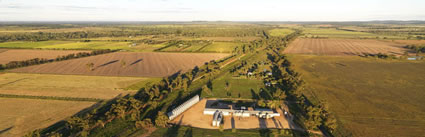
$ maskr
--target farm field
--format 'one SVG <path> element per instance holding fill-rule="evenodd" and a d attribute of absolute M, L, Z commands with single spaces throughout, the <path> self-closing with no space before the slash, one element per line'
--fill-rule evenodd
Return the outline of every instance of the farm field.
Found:
<path fill-rule="evenodd" d="M 372 137 L 381 136 L 423 136 L 425 125 L 425 109 L 422 104 L 425 104 L 425 92 L 423 92 L 425 88 L 425 62 L 421 61 L 399 61 L 379 60 L 350 56 L 337 57 L 331 56 L 293 55 L 289 55 L 290 60 L 297 71 L 302 73 L 304 79 L 307 83 L 308 88 L 305 92 L 308 97 L 313 99 L 316 98 L 314 101 L 320 100 L 326 103 L 330 108 L 331 112 L 335 113 L 337 118 L 341 123 L 340 127 L 353 133 L 354 136 L 368 136 Z M 338 133 L 334 135 L 338 136 Z"/>
<path fill-rule="evenodd" d="M 10 70 L 10 72 L 39 73 L 56 74 L 92 75 L 105 76 L 129 76 L 152 77 L 161 77 L 170 75 L 179 72 L 179 71 L 184 72 L 197 66 L 203 65 L 206 62 L 213 60 L 218 60 L 229 55 L 227 54 L 216 54 L 210 53 L 206 54 L 196 53 L 148 53 L 120 52 L 95 56 L 58 62 L 45 64 Z M 91 68 L 87 66 L 92 63 L 94 64 Z"/>
<path fill-rule="evenodd" d="M 46 100 L 30 99 L 0 98 L 0 109 L 3 110 L 0 114 L 0 130 L 1 128 L 0 137 L 18 137 L 22 136 L 28 132 L 37 129 L 43 128 L 53 124 L 75 114 L 79 112 L 85 108 L 89 107 L 95 103 L 93 102 L 86 102 L 68 101 Z"/>
<path fill-rule="evenodd" d="M 289 29 L 273 29 L 269 31 L 270 35 L 273 36 L 279 37 L 283 37 L 294 32 L 293 30 Z"/>
<path fill-rule="evenodd" d="M 374 39 L 378 38 L 383 39 L 403 39 L 407 37 L 403 36 L 387 35 L 383 35 L 377 34 L 364 32 L 352 31 L 340 30 L 333 28 L 304 28 L 303 31 L 303 36 L 301 37 L 310 38 L 314 37 L 323 38 L 342 38 L 361 39 Z"/>
<path fill-rule="evenodd" d="M 4 64 L 8 63 L 12 61 L 22 61 L 37 58 L 54 59 L 59 56 L 62 56 L 74 53 L 86 52 L 90 52 L 88 51 L 83 51 L 63 50 L 36 50 L 18 49 L 1 49 L 0 52 L 0 64 Z"/>
<path fill-rule="evenodd" d="M 403 48 L 400 48 L 400 44 L 375 40 L 365 40 L 343 39 L 311 39 L 299 38 L 294 41 L 285 49 L 284 53 L 306 54 L 323 55 L 335 55 L 339 56 L 344 55 L 355 55 L 374 54 L 383 53 L 388 54 L 401 55 L 407 50 Z"/>
<path fill-rule="evenodd" d="M 88 98 L 105 99 L 110 99 L 117 96 L 121 94 L 123 95 L 136 92 L 137 89 L 133 88 L 135 90 L 122 90 L 125 88 L 133 86 L 142 85 L 146 82 L 152 81 L 148 78 L 132 77 L 116 77 L 94 76 L 61 75 L 39 74 L 10 73 L 9 73 L 0 74 L 0 94 L 19 95 L 41 96 L 60 97 Z"/>
<path fill-rule="evenodd" d="M 390 40 L 395 43 L 403 44 L 403 46 L 408 45 L 423 45 L 425 44 L 425 40 Z"/>
<path fill-rule="evenodd" d="M 234 49 L 236 47 L 243 45 L 243 43 L 235 42 L 214 42 L 210 45 L 209 45 L 201 50 L 201 52 L 209 52 L 226 53 L 231 53 Z"/>
<path fill-rule="evenodd" d="M 47 46 L 57 45 L 60 44 L 75 43 L 75 41 L 49 41 L 31 42 L 21 41 L 17 41 L 15 42 L 8 42 L 0 43 L 0 48 L 41 48 Z"/>

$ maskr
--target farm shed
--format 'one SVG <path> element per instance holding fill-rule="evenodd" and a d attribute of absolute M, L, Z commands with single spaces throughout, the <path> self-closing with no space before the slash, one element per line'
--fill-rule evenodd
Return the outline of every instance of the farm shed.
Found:
<path fill-rule="evenodd" d="M 197 95 L 193 97 L 177 107 L 167 114 L 170 120 L 174 119 L 176 117 L 182 113 L 195 104 L 199 102 L 200 98 L 199 95 Z"/>

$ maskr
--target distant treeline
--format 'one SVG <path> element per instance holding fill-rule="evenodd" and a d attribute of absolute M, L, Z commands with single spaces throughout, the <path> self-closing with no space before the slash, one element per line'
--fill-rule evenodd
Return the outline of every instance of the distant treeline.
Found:
<path fill-rule="evenodd" d="M 74 32 L 69 32 L 65 31 L 61 32 L 53 32 L 47 29 L 37 29 L 41 32 L 18 32 L 0 33 L 0 42 L 13 41 L 42 41 L 53 40 L 76 39 L 85 39 L 103 37 L 131 37 L 147 35 L 174 35 L 192 37 L 234 37 L 257 36 L 261 36 L 264 31 L 264 27 L 242 26 L 215 26 L 211 27 L 193 26 L 188 25 L 187 27 L 160 27 L 153 25 L 122 26 L 117 25 L 115 26 L 92 26 L 98 28 L 86 31 L 78 31 L 76 27 Z M 61 29 L 61 28 L 57 25 L 53 25 L 55 29 Z M 27 30 L 32 30 L 30 26 Z M 63 29 L 67 29 L 70 27 L 64 27 Z"/>
<path fill-rule="evenodd" d="M 109 53 L 114 52 L 117 50 L 104 49 L 102 50 L 96 50 L 89 53 L 85 52 L 81 52 L 76 54 L 74 53 L 62 56 L 58 56 L 57 58 L 53 59 L 36 58 L 22 61 L 12 61 L 6 64 L 0 64 L 0 70 L 8 69 L 12 69 L 16 68 L 29 66 L 34 65 L 42 64 L 51 62 L 60 61 L 66 60 L 79 58 L 91 56 Z"/>
<path fill-rule="evenodd" d="M 425 45 L 417 46 L 419 45 L 408 45 L 406 46 L 405 47 L 405 48 L 414 50 L 416 53 L 425 53 Z"/>

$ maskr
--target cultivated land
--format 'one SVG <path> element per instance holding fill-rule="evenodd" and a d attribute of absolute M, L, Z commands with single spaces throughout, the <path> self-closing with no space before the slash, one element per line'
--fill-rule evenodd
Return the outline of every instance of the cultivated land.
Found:
<path fill-rule="evenodd" d="M 344 39 L 311 39 L 299 38 L 294 41 L 285 49 L 284 53 L 308 54 L 321 55 L 355 55 L 374 54 L 383 53 L 388 54 L 401 55 L 407 50 L 399 47 L 401 44 L 386 42 L 375 40 L 366 40 Z"/>
<path fill-rule="evenodd" d="M 6 98 L 0 98 L 0 109 L 4 110 L 0 112 L 0 137 L 19 137 L 33 130 L 43 128 L 53 124 L 75 114 L 88 107 L 94 104 L 93 102 L 84 102 L 66 101 L 48 100 L 28 99 Z"/>
<path fill-rule="evenodd" d="M 0 48 L 41 48 L 47 46 L 57 45 L 60 44 L 73 43 L 76 41 L 48 41 L 34 42 L 20 41 L 16 41 L 14 42 L 8 42 L 0 43 Z"/>
<path fill-rule="evenodd" d="M 179 72 L 184 72 L 197 66 L 201 66 L 206 62 L 213 60 L 218 60 L 229 55 L 227 54 L 219 54 L 183 53 L 144 53 L 122 52 L 108 54 L 95 56 L 58 62 L 15 69 L 9 71 L 14 72 L 37 73 L 60 74 L 91 75 L 114 76 L 130 76 L 153 77 L 164 77 Z M 87 67 L 89 63 L 94 63 L 93 67 Z"/>
<path fill-rule="evenodd" d="M 297 70 L 303 74 L 303 78 L 308 84 L 309 89 L 305 91 L 310 98 L 324 101 L 336 115 L 339 120 L 342 124 L 341 127 L 353 133 L 354 136 L 369 136 L 373 137 L 380 136 L 423 136 L 425 127 L 425 108 L 423 108 L 425 92 L 423 92 L 425 88 L 425 62 L 421 61 L 398 61 L 380 60 L 349 56 L 342 57 L 322 56 L 300 55 L 291 55 L 290 60 Z"/>
<path fill-rule="evenodd" d="M 8 73 L 0 74 L 0 94 L 17 95 L 43 96 L 56 97 L 90 98 L 103 99 L 110 99 L 119 95 L 124 95 L 136 92 L 135 90 L 122 90 L 125 88 L 133 86 L 142 85 L 151 80 L 147 78 L 131 77 L 116 77 L 94 76 L 61 75 L 39 74 Z"/>
<path fill-rule="evenodd" d="M 294 32 L 294 30 L 288 29 L 273 29 L 269 31 L 269 34 L 272 36 L 278 36 L 283 37 Z"/>
<path fill-rule="evenodd" d="M 237 47 L 242 45 L 244 43 L 234 42 L 213 42 L 213 43 L 207 46 L 200 51 L 205 52 L 211 52 L 226 53 L 230 53 Z"/>
<path fill-rule="evenodd" d="M 68 55 L 74 53 L 87 52 L 91 52 L 89 51 L 82 51 L 62 50 L 36 50 L 16 49 L 8 49 L 10 50 L 5 49 L 1 49 L 0 52 L 0 64 L 4 64 L 8 63 L 12 61 L 22 61 L 37 58 L 51 59 L 55 59 L 56 57 L 61 56 Z"/>

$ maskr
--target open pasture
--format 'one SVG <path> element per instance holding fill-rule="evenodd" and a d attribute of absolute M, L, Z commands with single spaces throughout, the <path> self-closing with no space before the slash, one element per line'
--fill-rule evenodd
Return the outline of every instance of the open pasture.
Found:
<path fill-rule="evenodd" d="M 59 44 L 74 43 L 74 41 L 46 41 L 34 42 L 20 41 L 16 41 L 14 42 L 8 42 L 0 43 L 0 48 L 41 48 L 47 46 L 57 45 Z"/>
<path fill-rule="evenodd" d="M 289 29 L 273 29 L 269 31 L 269 32 L 271 36 L 276 36 L 283 37 L 294 32 L 293 30 Z"/>
<path fill-rule="evenodd" d="M 5 137 L 20 137 L 27 133 L 36 129 L 40 129 L 51 125 L 55 123 L 73 115 L 85 108 L 89 107 L 95 103 L 91 102 L 86 102 L 66 101 L 48 100 L 26 99 L 4 98 L 0 98 L 0 109 L 4 111 L 0 111 L 0 136 Z"/>
<path fill-rule="evenodd" d="M 120 94 L 124 95 L 136 91 L 132 91 L 122 90 L 134 84 L 142 85 L 145 80 L 147 82 L 151 80 L 147 78 L 133 77 L 116 77 L 94 76 L 63 75 L 37 74 L 13 73 L 6 73 L 0 75 L 0 94 L 22 95 L 35 96 L 65 97 L 82 98 L 110 99 Z"/>
<path fill-rule="evenodd" d="M 39 73 L 62 74 L 89 75 L 116 76 L 131 76 L 154 77 L 161 77 L 170 75 L 179 72 L 179 71 L 184 72 L 197 66 L 201 66 L 206 62 L 213 60 L 217 60 L 228 56 L 228 54 L 198 53 L 142 53 L 122 52 L 113 53 L 84 58 L 70 60 L 27 67 L 10 70 L 12 72 Z"/>
<path fill-rule="evenodd" d="M 54 59 L 59 56 L 62 56 L 74 53 L 86 52 L 90 52 L 88 51 L 82 51 L 62 50 L 37 50 L 17 49 L 8 49 L 10 50 L 4 49 L 0 49 L 0 64 L 4 64 L 8 63 L 12 61 L 22 61 L 37 58 Z"/>
<path fill-rule="evenodd" d="M 203 52 L 209 52 L 226 53 L 230 53 L 237 47 L 242 45 L 244 43 L 234 42 L 213 42 L 213 43 L 207 46 L 200 51 Z"/>
<path fill-rule="evenodd" d="M 305 91 L 308 98 L 322 101 L 329 106 L 331 112 L 334 113 L 341 123 L 340 127 L 353 133 L 353 136 L 377 137 L 378 136 L 423 136 L 425 127 L 425 109 L 422 104 L 425 104 L 425 83 L 425 62 L 394 61 L 386 60 L 375 60 L 353 56 L 344 56 L 340 57 L 330 56 L 296 55 L 290 55 L 289 58 L 296 70 L 301 73 L 308 87 Z M 338 131 L 334 136 L 343 136 Z"/>
<path fill-rule="evenodd" d="M 294 41 L 285 49 L 284 53 L 306 54 L 323 55 L 335 55 L 339 56 L 344 55 L 355 55 L 374 54 L 381 53 L 398 55 L 402 55 L 407 49 L 400 48 L 400 44 L 375 40 L 366 40 L 344 39 L 311 39 L 299 38 Z"/>

